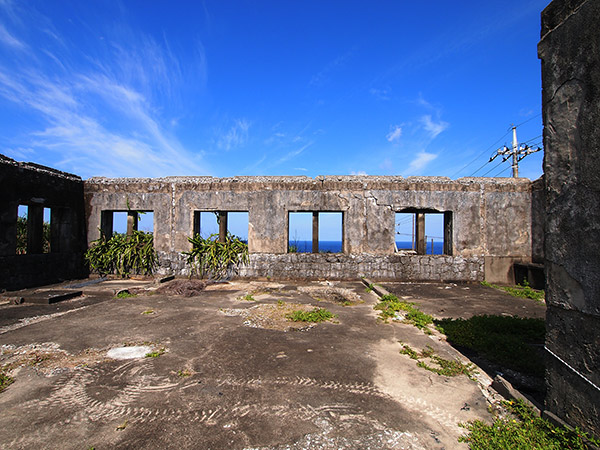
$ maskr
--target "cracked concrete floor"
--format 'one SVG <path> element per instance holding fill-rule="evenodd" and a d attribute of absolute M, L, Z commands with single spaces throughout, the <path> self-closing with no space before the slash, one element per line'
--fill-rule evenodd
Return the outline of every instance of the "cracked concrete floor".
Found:
<path fill-rule="evenodd" d="M 317 449 L 421 449 L 462 448 L 457 439 L 464 432 L 457 423 L 475 419 L 490 419 L 485 388 L 465 376 L 446 378 L 418 368 L 413 360 L 399 353 L 401 341 L 419 349 L 431 345 L 442 357 L 455 358 L 458 353 L 438 337 L 427 336 L 408 324 L 378 322 L 373 306 L 378 298 L 359 282 L 322 283 L 257 283 L 237 282 L 210 286 L 197 296 L 188 298 L 151 293 L 124 299 L 113 298 L 116 283 L 104 282 L 86 288 L 83 297 L 51 305 L 0 305 L 0 366 L 12 362 L 13 384 L 0 394 L 0 448 L 92 448 Z M 335 320 L 304 329 L 287 331 L 249 326 L 242 315 L 225 312 L 280 302 L 324 307 L 338 316 Z M 118 361 L 107 357 L 107 350 L 125 345 L 147 345 L 156 350 L 159 356 Z M 353 298 L 349 306 L 319 297 L 319 289 L 333 287 Z M 241 300 L 241 296 L 253 292 L 255 301 Z M 134 286 L 137 282 L 120 282 L 119 287 Z"/>

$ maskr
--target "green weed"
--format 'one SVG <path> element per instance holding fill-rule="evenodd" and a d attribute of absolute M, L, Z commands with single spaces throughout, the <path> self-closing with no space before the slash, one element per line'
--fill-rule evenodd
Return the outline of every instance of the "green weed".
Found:
<path fill-rule="evenodd" d="M 14 382 L 14 379 L 7 374 L 4 367 L 0 367 L 0 392 L 4 391 L 8 386 Z"/>
<path fill-rule="evenodd" d="M 365 289 L 366 292 L 369 293 L 373 291 L 374 289 L 374 284 L 372 283 L 370 283 Z"/>
<path fill-rule="evenodd" d="M 247 294 L 243 296 L 242 295 L 241 300 L 250 301 L 256 301 L 252 294 Z"/>
<path fill-rule="evenodd" d="M 315 323 L 329 320 L 335 317 L 335 315 L 329 311 L 323 308 L 315 308 L 310 311 L 303 311 L 297 310 L 290 313 L 285 316 L 290 320 L 296 322 L 311 322 Z"/>
<path fill-rule="evenodd" d="M 437 329 L 446 335 L 448 341 L 452 344 L 473 350 L 490 361 L 503 367 L 538 377 L 544 377 L 544 361 L 535 347 L 543 344 L 545 339 L 545 324 L 543 319 L 482 315 L 474 316 L 469 319 L 443 319 L 435 321 Z"/>
<path fill-rule="evenodd" d="M 379 316 L 382 320 L 386 321 L 390 318 L 396 317 L 399 311 L 405 311 L 405 321 L 412 324 L 423 331 L 428 332 L 428 325 L 433 324 L 433 317 L 424 313 L 414 306 L 415 304 L 410 302 L 400 301 L 394 294 L 386 294 L 381 297 L 380 302 L 375 305 L 373 308 L 380 311 Z"/>
<path fill-rule="evenodd" d="M 538 290 L 531 288 L 527 280 L 524 280 L 523 285 L 519 284 L 513 287 L 507 286 L 500 286 L 490 283 L 486 281 L 480 282 L 484 286 L 489 287 L 501 290 L 507 293 L 512 296 L 522 298 L 527 298 L 535 300 L 541 302 L 543 302 L 545 298 L 545 294 L 544 290 Z"/>
<path fill-rule="evenodd" d="M 140 314 L 144 315 L 147 315 L 154 314 L 154 310 L 150 309 L 148 310 L 144 311 Z"/>
<path fill-rule="evenodd" d="M 479 420 L 459 424 L 469 432 L 465 435 L 460 437 L 459 442 L 466 442 L 471 450 L 537 449 L 553 450 L 568 449 L 586 450 L 590 447 L 584 442 L 587 440 L 596 446 L 600 444 L 597 440 L 578 429 L 570 430 L 563 427 L 556 426 L 544 419 L 539 417 L 521 400 L 503 402 L 503 406 L 509 411 L 514 418 L 506 418 L 496 417 L 491 425 Z"/>
<path fill-rule="evenodd" d="M 119 298 L 120 299 L 136 297 L 138 295 L 136 294 L 130 293 L 129 291 L 123 290 L 125 291 L 121 291 L 116 294 L 115 298 Z"/>
<path fill-rule="evenodd" d="M 158 350 L 150 352 L 145 355 L 146 358 L 157 358 L 159 357 L 166 352 L 166 349 L 163 347 Z"/>
<path fill-rule="evenodd" d="M 461 375 L 465 375 L 472 379 L 476 371 L 475 366 L 469 363 L 465 364 L 458 360 L 448 360 L 436 355 L 434 349 L 429 345 L 419 353 L 407 345 L 403 345 L 403 347 L 399 352 L 408 356 L 412 359 L 417 361 L 417 366 L 442 376 L 451 377 Z M 428 365 L 423 359 L 428 359 L 432 362 Z"/>
<path fill-rule="evenodd" d="M 188 377 L 192 375 L 190 371 L 186 369 L 182 370 L 179 370 L 177 374 L 178 374 L 179 377 Z"/>

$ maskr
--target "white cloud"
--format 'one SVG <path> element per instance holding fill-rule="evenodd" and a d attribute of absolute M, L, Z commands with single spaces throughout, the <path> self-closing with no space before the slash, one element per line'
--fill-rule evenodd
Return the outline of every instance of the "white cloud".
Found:
<path fill-rule="evenodd" d="M 310 142 L 295 150 L 288 153 L 281 158 L 277 161 L 277 164 L 280 164 L 293 158 L 299 155 L 307 148 L 313 144 L 313 142 Z"/>
<path fill-rule="evenodd" d="M 386 101 L 390 100 L 390 91 L 392 91 L 388 88 L 380 89 L 375 88 L 371 88 L 370 90 L 369 88 L 369 93 L 380 100 L 382 100 Z"/>
<path fill-rule="evenodd" d="M 236 119 L 228 131 L 219 136 L 217 144 L 219 148 L 226 151 L 243 146 L 248 141 L 248 133 L 250 126 L 250 122 L 245 119 Z"/>
<path fill-rule="evenodd" d="M 420 171 L 424 168 L 432 161 L 436 159 L 439 155 L 423 152 L 418 153 L 416 157 L 410 163 L 408 168 L 406 172 L 409 174 L 413 174 Z"/>
<path fill-rule="evenodd" d="M 368 175 L 365 171 L 359 170 L 361 171 L 353 171 L 349 174 L 359 176 L 364 176 Z"/>
<path fill-rule="evenodd" d="M 433 122 L 431 115 L 425 115 L 421 117 L 421 121 L 423 125 L 425 130 L 430 133 L 430 138 L 433 139 L 449 127 L 449 123 L 444 121 L 439 120 L 438 122 Z"/>
<path fill-rule="evenodd" d="M 1 42 L 10 47 L 18 49 L 23 49 L 27 46 L 22 42 L 9 33 L 4 26 L 0 23 L 0 42 Z"/>
<path fill-rule="evenodd" d="M 398 125 L 390 127 L 390 131 L 387 135 L 386 137 L 389 142 L 391 142 L 398 141 L 402 134 L 402 128 Z"/>

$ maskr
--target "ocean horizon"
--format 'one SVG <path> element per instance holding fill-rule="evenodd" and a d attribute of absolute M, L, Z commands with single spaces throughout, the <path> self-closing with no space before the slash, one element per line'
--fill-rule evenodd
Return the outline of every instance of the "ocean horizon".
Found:
<path fill-rule="evenodd" d="M 319 241 L 319 252 L 332 253 L 341 253 L 342 241 Z M 295 247 L 297 253 L 312 253 L 312 241 L 295 240 L 295 241 L 290 240 L 288 244 L 291 247 Z M 410 241 L 397 241 L 396 245 L 399 250 L 405 249 L 409 250 L 412 249 L 412 245 Z M 434 241 L 433 246 L 434 254 L 443 254 L 443 242 Z M 426 253 L 431 255 L 431 241 L 428 241 L 426 248 Z"/>

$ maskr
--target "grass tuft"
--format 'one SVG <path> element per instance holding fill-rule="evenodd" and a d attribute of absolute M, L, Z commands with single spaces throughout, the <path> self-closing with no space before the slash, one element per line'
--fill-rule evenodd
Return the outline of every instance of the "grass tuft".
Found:
<path fill-rule="evenodd" d="M 166 352 L 166 348 L 162 347 L 158 350 L 150 352 L 145 355 L 146 358 L 157 358 L 159 357 Z"/>
<path fill-rule="evenodd" d="M 115 297 L 120 299 L 136 297 L 138 295 L 129 292 L 129 291 L 124 290 L 119 292 L 118 292 Z"/>
<path fill-rule="evenodd" d="M 429 325 L 433 323 L 433 317 L 424 313 L 414 306 L 415 304 L 410 302 L 400 301 L 394 294 L 386 294 L 381 297 L 380 302 L 375 305 L 373 309 L 380 310 L 379 317 L 386 322 L 390 318 L 397 317 L 397 313 L 401 311 L 405 311 L 405 321 L 412 324 L 427 333 Z"/>
<path fill-rule="evenodd" d="M 14 379 L 7 374 L 4 367 L 0 367 L 0 392 L 4 391 L 8 386 L 14 382 Z"/>
<path fill-rule="evenodd" d="M 521 400 L 515 401 L 506 401 L 502 404 L 514 418 L 504 417 L 496 417 L 491 425 L 479 420 L 459 424 L 469 432 L 465 435 L 460 437 L 458 441 L 467 443 L 472 450 L 537 449 L 553 450 L 566 449 L 584 450 L 591 448 L 586 444 L 586 440 L 597 446 L 600 444 L 597 440 L 578 429 L 572 430 L 557 426 L 537 416 L 530 407 Z"/>
<path fill-rule="evenodd" d="M 519 284 L 513 287 L 507 286 L 500 286 L 490 283 L 486 281 L 480 282 L 484 286 L 489 287 L 501 290 L 507 293 L 512 296 L 522 298 L 527 298 L 535 300 L 541 302 L 543 302 L 545 298 L 545 294 L 544 290 L 538 290 L 531 288 L 527 280 L 524 280 L 522 285 Z"/>
<path fill-rule="evenodd" d="M 320 322 L 327 321 L 335 317 L 335 315 L 329 311 L 323 308 L 315 308 L 310 311 L 303 311 L 297 310 L 290 313 L 285 316 L 290 320 L 296 322 L 310 322 L 315 323 Z"/>
<path fill-rule="evenodd" d="M 451 377 L 461 375 L 465 375 L 472 379 L 476 371 L 475 366 L 469 363 L 465 364 L 458 360 L 448 360 L 436 355 L 434 349 L 428 345 L 420 353 L 413 349 L 409 346 L 404 344 L 402 349 L 399 352 L 408 356 L 412 359 L 417 361 L 417 366 L 442 376 Z M 430 364 L 425 363 L 425 359 L 430 359 Z"/>

